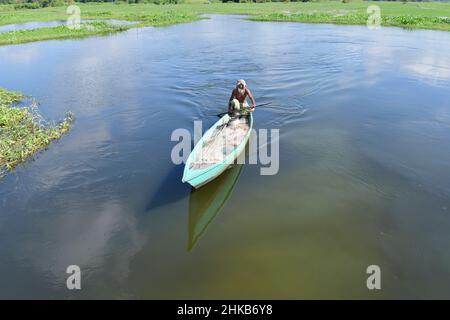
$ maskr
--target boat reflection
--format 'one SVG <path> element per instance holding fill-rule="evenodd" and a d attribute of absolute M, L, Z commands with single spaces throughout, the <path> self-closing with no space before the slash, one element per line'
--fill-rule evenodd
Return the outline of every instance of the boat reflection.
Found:
<path fill-rule="evenodd" d="M 230 196 L 242 171 L 243 167 L 243 164 L 238 164 L 225 171 L 218 177 L 204 186 L 198 189 L 192 188 L 189 201 L 188 243 L 188 251 L 191 251 L 198 241 L 200 237 L 204 234 L 208 226 L 223 207 L 227 200 Z"/>

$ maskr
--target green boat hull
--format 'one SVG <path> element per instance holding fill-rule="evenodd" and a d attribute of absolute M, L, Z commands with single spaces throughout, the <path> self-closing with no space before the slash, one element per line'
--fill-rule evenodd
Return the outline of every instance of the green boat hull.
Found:
<path fill-rule="evenodd" d="M 204 188 L 196 189 L 192 188 L 189 200 L 188 247 L 188 251 L 191 251 L 200 238 L 214 219 L 224 206 L 227 200 L 229 199 L 243 169 L 243 164 L 238 164 L 227 170 Z"/>

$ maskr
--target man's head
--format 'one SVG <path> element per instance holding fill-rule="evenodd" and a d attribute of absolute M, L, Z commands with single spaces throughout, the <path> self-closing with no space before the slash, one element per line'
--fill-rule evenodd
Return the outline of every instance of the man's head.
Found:
<path fill-rule="evenodd" d="M 239 80 L 238 80 L 236 84 L 236 88 L 241 92 L 243 93 L 245 90 L 246 84 L 245 80 L 241 79 Z"/>

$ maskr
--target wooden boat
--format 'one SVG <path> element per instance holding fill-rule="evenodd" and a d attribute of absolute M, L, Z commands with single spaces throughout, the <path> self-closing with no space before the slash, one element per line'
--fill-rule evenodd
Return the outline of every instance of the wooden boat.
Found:
<path fill-rule="evenodd" d="M 182 181 L 187 182 L 195 188 L 199 188 L 217 177 L 236 161 L 237 157 L 244 151 L 250 136 L 253 123 L 253 118 L 251 112 L 247 115 L 238 117 L 230 117 L 227 113 L 215 123 L 211 128 L 206 131 L 189 156 L 185 165 Z"/>
<path fill-rule="evenodd" d="M 238 164 L 226 171 L 203 188 L 191 190 L 189 201 L 188 237 L 188 251 L 191 251 L 200 238 L 204 233 L 213 220 L 221 210 L 231 195 L 234 188 L 244 167 L 242 164 Z"/>

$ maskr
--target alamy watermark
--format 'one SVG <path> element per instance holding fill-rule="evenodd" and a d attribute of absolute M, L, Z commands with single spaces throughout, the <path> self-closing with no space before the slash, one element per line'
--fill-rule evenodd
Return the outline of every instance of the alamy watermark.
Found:
<path fill-rule="evenodd" d="M 369 290 L 380 290 L 381 288 L 381 268 L 377 265 L 369 265 L 366 270 L 366 273 L 370 275 L 367 279 L 366 281 L 366 285 Z"/>
<path fill-rule="evenodd" d="M 381 8 L 377 5 L 370 5 L 367 9 L 366 11 L 369 15 L 366 24 L 368 28 L 373 30 L 376 29 L 380 29 L 381 27 Z"/>
<path fill-rule="evenodd" d="M 66 12 L 69 16 L 67 19 L 66 24 L 67 28 L 74 30 L 77 30 L 81 28 L 81 11 L 78 5 L 71 5 L 67 7 Z"/>
<path fill-rule="evenodd" d="M 71 265 L 67 267 L 66 272 L 66 273 L 71 275 L 66 279 L 66 285 L 67 289 L 72 290 L 80 290 L 81 288 L 81 270 L 79 266 L 77 265 Z"/>

